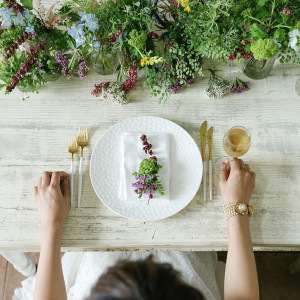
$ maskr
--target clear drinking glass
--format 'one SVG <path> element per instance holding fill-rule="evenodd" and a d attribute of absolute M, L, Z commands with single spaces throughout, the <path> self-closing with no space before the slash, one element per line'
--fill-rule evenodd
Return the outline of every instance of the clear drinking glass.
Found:
<path fill-rule="evenodd" d="M 230 162 L 232 158 L 236 157 L 240 157 L 244 155 L 250 149 L 251 141 L 251 135 L 248 129 L 244 127 L 240 126 L 236 126 L 229 129 L 225 134 L 222 142 L 223 148 L 227 155 L 223 155 L 217 159 L 213 162 L 215 177 L 219 176 L 221 169 L 221 164 L 225 161 L 229 161 L 225 163 L 228 171 L 230 168 Z M 219 194 L 220 192 L 219 188 L 214 189 L 214 193 Z"/>
<path fill-rule="evenodd" d="M 214 163 L 214 167 L 216 174 L 219 174 L 220 170 L 220 164 L 226 160 L 231 160 L 231 158 L 236 157 L 240 157 L 244 155 L 249 149 L 251 144 L 251 135 L 249 131 L 249 130 L 242 126 L 235 126 L 231 128 L 224 134 L 222 145 L 223 143 L 223 148 L 227 155 L 224 155 L 218 158 Z M 228 163 L 227 168 L 231 167 Z"/>
<path fill-rule="evenodd" d="M 226 153 L 231 157 L 240 157 L 242 156 L 249 150 L 251 142 L 251 135 L 249 131 L 244 127 L 240 126 L 235 126 L 228 130 L 223 139 L 223 147 Z"/>

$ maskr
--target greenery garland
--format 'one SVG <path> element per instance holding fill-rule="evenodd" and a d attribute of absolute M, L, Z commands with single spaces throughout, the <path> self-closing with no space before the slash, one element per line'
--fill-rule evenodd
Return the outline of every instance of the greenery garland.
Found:
<path fill-rule="evenodd" d="M 59 5 L 53 4 L 48 10 L 43 6 L 42 1 L 38 0 L 38 7 L 33 7 L 32 0 L 4 0 L 0 6 L 0 88 L 5 88 L 6 93 L 11 93 L 16 86 L 27 92 L 37 92 L 39 86 L 62 75 L 68 79 L 74 76 L 84 79 L 93 66 L 100 65 L 104 73 L 118 72 L 117 82 L 96 83 L 92 95 L 99 96 L 105 90 L 105 98 L 111 98 L 121 103 L 127 103 L 127 95 L 134 86 L 138 78 L 138 70 L 143 69 L 146 77 L 144 85 L 161 101 L 165 101 L 173 94 L 191 85 L 197 75 L 202 76 L 202 59 L 206 57 L 222 62 L 246 60 L 250 59 L 265 60 L 277 55 L 282 63 L 291 62 L 300 65 L 298 53 L 300 49 L 300 0 L 161 0 L 109 0 L 105 1 L 87 0 L 67 0 Z"/>

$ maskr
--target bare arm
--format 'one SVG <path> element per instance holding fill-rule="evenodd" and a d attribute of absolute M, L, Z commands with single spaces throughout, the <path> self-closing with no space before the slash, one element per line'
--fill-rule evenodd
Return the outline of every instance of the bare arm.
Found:
<path fill-rule="evenodd" d="M 251 239 L 249 221 L 249 217 L 238 215 L 230 218 L 228 223 L 229 227 L 229 241 L 225 275 L 225 279 L 224 290 L 225 300 L 259 299 L 259 290 L 256 266 Z M 229 171 L 224 165 L 220 174 L 220 186 L 223 198 L 225 202 L 239 202 L 249 204 L 255 183 L 255 173 L 250 171 L 249 166 L 244 164 L 243 160 L 235 159 L 231 163 L 231 167 Z"/>
<path fill-rule="evenodd" d="M 61 263 L 61 255 L 60 251 L 61 247 L 61 235 L 64 221 L 68 212 L 70 204 L 70 200 L 68 174 L 61 172 L 49 173 L 51 172 L 45 172 L 39 182 L 39 185 L 34 189 L 35 193 L 35 199 L 41 216 L 42 228 L 42 243 L 37 274 L 36 279 L 34 295 L 34 300 L 66 300 L 67 296 Z"/>

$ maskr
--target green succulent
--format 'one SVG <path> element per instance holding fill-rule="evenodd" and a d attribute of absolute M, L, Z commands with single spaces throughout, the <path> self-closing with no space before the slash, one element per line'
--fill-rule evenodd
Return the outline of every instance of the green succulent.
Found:
<path fill-rule="evenodd" d="M 158 171 L 161 166 L 156 163 L 156 160 L 152 159 L 143 159 L 141 163 L 140 164 L 139 169 L 139 173 L 143 174 L 147 174 L 149 175 L 153 174 L 156 169 Z"/>
<path fill-rule="evenodd" d="M 279 50 L 279 46 L 278 45 L 273 39 L 267 39 L 269 38 L 265 39 L 258 39 L 257 41 L 253 41 L 251 44 L 251 45 L 250 49 L 253 54 L 254 58 L 257 60 L 262 60 L 269 59 L 276 55 L 277 54 Z"/>
<path fill-rule="evenodd" d="M 294 27 L 296 29 L 300 30 L 300 21 L 297 21 Z"/>
<path fill-rule="evenodd" d="M 128 44 L 134 47 L 139 50 L 142 50 L 144 47 L 147 39 L 147 35 L 145 31 L 138 31 L 135 29 L 133 29 L 129 34 L 130 39 L 128 40 Z"/>

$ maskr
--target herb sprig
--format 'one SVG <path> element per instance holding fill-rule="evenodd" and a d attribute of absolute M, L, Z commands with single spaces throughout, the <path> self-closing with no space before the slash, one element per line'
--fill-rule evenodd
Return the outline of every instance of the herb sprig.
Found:
<path fill-rule="evenodd" d="M 134 189 L 135 193 L 139 195 L 139 199 L 144 195 L 149 195 L 148 202 L 153 198 L 153 194 L 156 190 L 160 195 L 165 195 L 165 190 L 159 179 L 158 171 L 162 168 L 162 165 L 158 164 L 156 156 L 153 155 L 152 144 L 149 144 L 147 138 L 144 133 L 140 138 L 143 144 L 143 149 L 145 153 L 149 154 L 150 158 L 141 160 L 143 161 L 140 164 L 138 172 L 133 172 L 132 175 L 135 176 L 136 182 L 131 184 Z"/>

